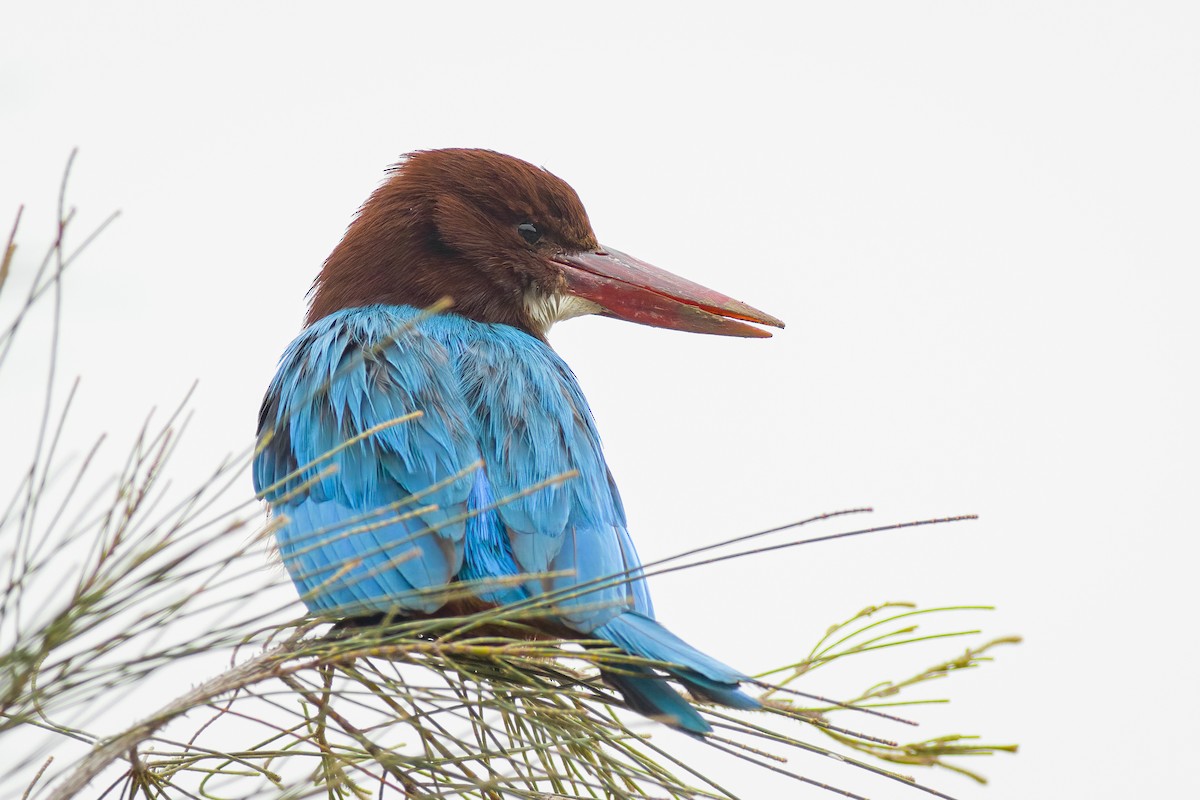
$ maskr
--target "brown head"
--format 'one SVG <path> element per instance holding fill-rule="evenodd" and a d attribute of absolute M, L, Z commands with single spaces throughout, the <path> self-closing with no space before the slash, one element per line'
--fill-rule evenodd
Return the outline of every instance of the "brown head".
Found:
<path fill-rule="evenodd" d="M 739 336 L 768 336 L 767 332 L 732 320 L 737 319 L 782 327 L 780 320 L 614 250 L 601 248 L 577 193 L 561 179 L 522 160 L 483 149 L 448 149 L 416 152 L 391 169 L 388 179 L 370 196 L 323 267 L 314 284 L 307 321 L 311 323 L 337 310 L 379 303 L 425 307 L 449 296 L 453 312 L 478 321 L 508 324 L 542 338 L 553 322 L 592 312 L 662 327 Z"/>

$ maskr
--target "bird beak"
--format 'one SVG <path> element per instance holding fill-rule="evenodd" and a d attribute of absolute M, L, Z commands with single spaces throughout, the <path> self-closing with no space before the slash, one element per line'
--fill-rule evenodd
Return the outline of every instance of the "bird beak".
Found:
<path fill-rule="evenodd" d="M 557 255 L 551 260 L 562 267 L 570 293 L 600 306 L 604 315 L 652 326 L 692 332 L 744 337 L 769 338 L 771 333 L 737 320 L 784 328 L 784 322 L 752 307 L 616 250 L 607 248 L 602 250 Z"/>

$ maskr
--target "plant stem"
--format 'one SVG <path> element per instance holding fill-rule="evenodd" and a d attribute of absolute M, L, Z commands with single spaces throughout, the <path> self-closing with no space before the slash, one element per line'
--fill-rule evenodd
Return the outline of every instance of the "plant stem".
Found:
<path fill-rule="evenodd" d="M 291 653 L 294 640 L 290 640 L 204 682 L 155 713 L 138 722 L 120 734 L 98 742 L 93 749 L 65 779 L 53 789 L 47 800 L 68 800 L 74 797 L 113 762 L 128 755 L 165 725 L 198 707 L 209 704 L 219 697 L 302 667 L 296 665 L 283 669 L 284 658 Z"/>

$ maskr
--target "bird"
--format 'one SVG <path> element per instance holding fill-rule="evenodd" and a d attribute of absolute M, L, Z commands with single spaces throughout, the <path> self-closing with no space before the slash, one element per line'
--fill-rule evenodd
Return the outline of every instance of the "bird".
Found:
<path fill-rule="evenodd" d="M 489 149 L 420 150 L 404 156 L 363 204 L 313 280 L 304 328 L 284 352 L 261 405 L 252 479 L 276 520 L 275 539 L 283 563 L 310 613 L 343 619 L 380 615 L 438 616 L 455 608 L 451 588 L 480 608 L 543 601 L 547 628 L 609 643 L 625 653 L 671 666 L 662 671 L 636 664 L 601 671 L 631 710 L 698 737 L 712 727 L 670 683 L 671 678 L 697 699 L 743 710 L 761 707 L 742 687 L 750 678 L 686 643 L 659 622 L 591 411 L 573 372 L 547 342 L 554 323 L 592 314 L 681 331 L 753 338 L 767 337 L 782 321 L 738 301 L 599 243 L 577 192 L 548 170 Z"/>

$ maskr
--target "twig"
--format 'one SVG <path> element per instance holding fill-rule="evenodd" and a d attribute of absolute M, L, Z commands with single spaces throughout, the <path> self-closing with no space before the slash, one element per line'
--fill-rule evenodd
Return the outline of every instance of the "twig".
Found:
<path fill-rule="evenodd" d="M 74 797 L 105 769 L 114 762 L 125 757 L 164 726 L 194 709 L 209 704 L 224 694 L 242 689 L 268 679 L 279 677 L 286 671 L 280 668 L 284 659 L 293 652 L 296 638 L 292 638 L 273 649 L 257 656 L 201 684 L 158 711 L 135 724 L 120 734 L 100 742 L 50 794 L 48 800 L 67 800 Z"/>

